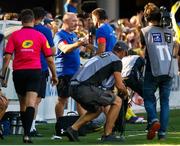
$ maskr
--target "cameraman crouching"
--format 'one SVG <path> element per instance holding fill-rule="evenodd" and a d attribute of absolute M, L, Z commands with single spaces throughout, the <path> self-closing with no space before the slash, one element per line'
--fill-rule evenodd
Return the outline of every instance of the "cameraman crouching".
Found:
<path fill-rule="evenodd" d="M 166 9 L 159 9 L 156 5 L 152 3 L 148 3 L 144 9 L 144 16 L 147 23 L 147 26 L 141 30 L 142 32 L 141 42 L 145 49 L 145 55 L 146 63 L 144 81 L 143 95 L 145 108 L 147 113 L 148 123 L 148 128 L 147 139 L 152 140 L 156 136 L 156 132 L 158 132 L 158 140 L 165 140 L 166 136 L 166 132 L 168 124 L 169 114 L 169 99 L 172 82 L 173 72 L 173 63 L 172 59 L 173 53 L 173 39 L 172 30 L 169 28 L 171 20 L 168 17 Z M 156 107 L 156 103 L 157 99 L 156 98 L 155 93 L 157 89 L 159 89 L 160 109 L 160 120 L 159 122 Z"/>
<path fill-rule="evenodd" d="M 125 86 L 123 83 L 121 74 L 122 66 L 121 58 L 124 57 L 127 52 L 128 48 L 127 44 L 119 40 L 114 47 L 112 52 L 105 52 L 101 54 L 95 56 L 86 62 L 71 79 L 70 88 L 69 92 L 71 97 L 81 104 L 82 107 L 88 111 L 78 119 L 72 126 L 67 129 L 67 135 L 70 141 L 79 141 L 78 134 L 78 129 L 85 124 L 94 119 L 101 113 L 103 108 L 108 107 L 106 106 L 111 105 L 108 113 L 106 119 L 106 123 L 104 129 L 104 134 L 101 139 L 102 142 L 108 141 L 120 141 L 120 139 L 116 138 L 114 134 L 112 134 L 112 129 L 119 113 L 121 106 L 122 101 L 120 97 L 114 94 L 111 89 L 115 85 L 119 92 L 123 93 L 124 97 L 128 94 Z"/>

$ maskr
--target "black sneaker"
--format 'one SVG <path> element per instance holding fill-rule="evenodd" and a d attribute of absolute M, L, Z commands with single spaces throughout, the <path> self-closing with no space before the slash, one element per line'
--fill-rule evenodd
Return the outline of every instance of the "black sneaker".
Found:
<path fill-rule="evenodd" d="M 124 142 L 125 140 L 125 136 L 123 135 L 119 135 L 121 136 L 117 136 L 115 137 L 119 139 L 119 141 Z"/>
<path fill-rule="evenodd" d="M 68 127 L 66 131 L 66 135 L 69 139 L 71 141 L 79 141 L 78 135 L 78 131 L 74 130 L 70 127 Z"/>
<path fill-rule="evenodd" d="M 33 137 L 43 137 L 43 135 L 37 132 L 39 131 L 36 130 L 34 130 L 30 132 L 30 136 Z"/>
<path fill-rule="evenodd" d="M 147 133 L 150 128 L 151 124 L 148 123 L 146 127 L 145 132 Z"/>
<path fill-rule="evenodd" d="M 164 135 L 158 135 L 158 140 L 162 140 L 162 141 L 166 140 L 166 136 Z"/>
<path fill-rule="evenodd" d="M 23 143 L 28 143 L 26 144 L 30 143 L 28 144 L 32 143 L 31 144 L 33 143 L 30 137 L 28 136 L 23 136 Z"/>
<path fill-rule="evenodd" d="M 101 137 L 101 141 L 104 142 L 108 142 L 117 141 L 115 142 L 120 141 L 121 141 L 119 137 L 118 139 L 115 135 L 111 134 L 109 135 L 104 135 Z"/>
<path fill-rule="evenodd" d="M 157 121 L 153 122 L 150 126 L 147 134 L 147 138 L 148 140 L 152 140 L 156 135 L 156 132 L 160 129 L 160 125 L 159 121 Z"/>

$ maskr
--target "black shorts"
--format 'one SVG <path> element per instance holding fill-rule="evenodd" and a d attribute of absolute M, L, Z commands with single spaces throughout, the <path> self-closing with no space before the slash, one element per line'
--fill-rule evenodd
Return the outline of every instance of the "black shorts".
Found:
<path fill-rule="evenodd" d="M 101 106 L 105 106 L 113 104 L 113 103 L 115 99 L 115 95 L 111 92 L 113 91 L 108 90 L 104 90 L 100 88 L 93 86 L 79 85 L 73 85 L 75 86 L 70 86 L 69 91 L 70 96 L 74 99 L 79 103 L 80 103 L 83 108 L 90 112 L 97 112 L 97 111 Z"/>
<path fill-rule="evenodd" d="M 46 71 L 42 71 L 41 78 L 41 82 L 40 89 L 38 93 L 38 97 L 45 98 L 46 91 L 47 81 L 49 75 L 49 71 L 48 70 Z"/>
<path fill-rule="evenodd" d="M 57 87 L 58 96 L 62 98 L 66 98 L 69 97 L 68 91 L 69 93 L 68 88 L 69 90 L 69 84 L 72 77 L 73 76 L 67 75 L 63 76 L 60 76 L 58 77 L 59 81 Z"/>
<path fill-rule="evenodd" d="M 25 96 L 27 91 L 33 91 L 38 93 L 40 89 L 41 75 L 41 70 L 39 69 L 32 69 L 28 70 L 19 70 L 13 71 L 13 80 L 15 88 L 16 91 L 18 95 L 23 96 Z"/>

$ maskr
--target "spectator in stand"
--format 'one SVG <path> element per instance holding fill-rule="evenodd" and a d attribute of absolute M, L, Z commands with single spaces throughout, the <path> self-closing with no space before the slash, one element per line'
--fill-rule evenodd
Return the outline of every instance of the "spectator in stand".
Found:
<path fill-rule="evenodd" d="M 18 21 L 19 17 L 17 13 L 12 13 L 11 17 L 11 21 L 12 20 Z"/>
<path fill-rule="evenodd" d="M 19 17 L 17 13 L 5 13 L 3 17 L 3 20 L 18 20 Z"/>
<path fill-rule="evenodd" d="M 139 28 L 140 29 L 143 25 L 143 17 L 144 19 L 143 15 L 143 11 L 139 11 L 141 12 L 137 13 L 137 15 L 132 16 L 129 21 L 131 25 L 131 27 Z"/>
<path fill-rule="evenodd" d="M 65 4 L 64 5 L 64 12 L 68 12 L 77 13 L 78 0 L 67 0 Z"/>
<path fill-rule="evenodd" d="M 99 54 L 103 52 L 112 51 L 112 50 L 115 45 L 117 41 L 117 36 L 116 38 L 115 32 L 108 22 L 108 18 L 106 13 L 104 9 L 100 8 L 98 8 L 92 11 L 92 19 L 95 27 L 97 27 L 96 34 L 96 40 L 98 47 L 96 54 Z"/>
<path fill-rule="evenodd" d="M 139 29 L 133 28 L 131 28 L 126 34 L 126 41 L 129 46 L 130 49 L 132 50 L 136 49 L 140 49 L 141 45 L 140 44 L 140 34 L 138 30 Z"/>
<path fill-rule="evenodd" d="M 4 76 L 8 67 L 8 66 L 13 54 L 13 80 L 16 91 L 19 99 L 20 105 L 20 112 L 22 123 L 24 129 L 23 142 L 26 143 L 32 143 L 32 140 L 30 138 L 30 131 L 32 123 L 34 117 L 37 100 L 38 93 L 40 89 L 41 79 L 41 65 L 40 56 L 41 50 L 45 56 L 52 75 L 51 77 L 53 85 L 55 85 L 59 82 L 56 75 L 55 66 L 52 55 L 52 51 L 49 46 L 48 42 L 44 35 L 33 28 L 34 24 L 34 15 L 31 9 L 25 9 L 21 11 L 21 19 L 23 27 L 19 30 L 14 32 L 9 38 L 5 51 L 5 55 L 4 59 L 2 72 L 2 76 Z"/>
<path fill-rule="evenodd" d="M 91 21 L 89 20 L 92 20 L 90 17 L 88 13 L 81 13 L 77 15 L 77 17 L 82 19 L 84 24 L 84 29 L 88 31 L 89 30 L 91 26 L 90 25 L 92 24 L 88 23 Z M 93 27 L 93 22 L 92 25 Z"/>
<path fill-rule="evenodd" d="M 55 20 L 48 18 L 44 18 L 43 23 L 44 21 L 44 26 L 48 27 L 51 31 L 52 29 L 52 22 Z"/>
<path fill-rule="evenodd" d="M 84 22 L 82 18 L 78 18 L 77 25 L 77 26 L 75 30 L 75 32 L 79 38 L 84 37 L 88 34 L 87 30 L 84 29 Z"/>
<path fill-rule="evenodd" d="M 52 29 L 53 37 L 59 30 L 60 32 L 60 29 L 62 25 L 62 20 L 57 18 L 56 17 L 52 23 L 51 21 Z"/>
<path fill-rule="evenodd" d="M 46 13 L 45 18 L 49 19 L 53 19 L 53 16 L 50 12 L 46 11 Z"/>
<path fill-rule="evenodd" d="M 82 38 L 86 36 L 87 34 L 88 36 L 88 32 L 84 29 L 84 22 L 82 18 L 78 18 L 77 21 L 77 26 L 75 30 L 74 31 L 78 37 L 78 38 Z M 80 56 L 82 57 L 86 55 L 85 53 L 86 51 L 87 45 L 86 47 L 84 46 L 80 46 Z"/>
<path fill-rule="evenodd" d="M 3 20 L 10 20 L 11 16 L 11 13 L 5 13 L 3 16 Z"/>

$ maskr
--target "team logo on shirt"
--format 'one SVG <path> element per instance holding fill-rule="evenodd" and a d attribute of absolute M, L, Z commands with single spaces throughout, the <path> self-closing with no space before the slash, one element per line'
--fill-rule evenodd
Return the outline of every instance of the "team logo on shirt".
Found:
<path fill-rule="evenodd" d="M 33 41 L 31 40 L 25 40 L 24 42 L 23 40 L 22 47 L 25 48 L 31 48 L 29 47 L 33 46 Z"/>
<path fill-rule="evenodd" d="M 50 48 L 50 46 L 47 40 L 46 43 L 46 47 L 49 48 Z"/>
<path fill-rule="evenodd" d="M 166 33 L 164 34 L 165 40 L 167 43 L 171 43 L 172 38 L 170 33 Z"/>
<path fill-rule="evenodd" d="M 152 33 L 153 41 L 154 42 L 162 42 L 162 40 L 161 33 Z"/>

